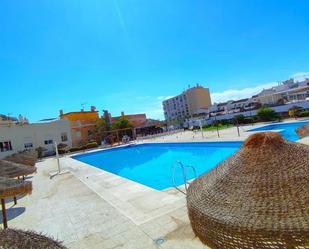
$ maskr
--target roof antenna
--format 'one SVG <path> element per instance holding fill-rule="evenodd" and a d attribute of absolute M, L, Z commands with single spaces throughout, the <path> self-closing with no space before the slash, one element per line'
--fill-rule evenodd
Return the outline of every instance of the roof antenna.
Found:
<path fill-rule="evenodd" d="M 83 102 L 82 104 L 81 102 L 82 110 L 84 110 L 85 106 L 87 103 L 88 102 Z"/>

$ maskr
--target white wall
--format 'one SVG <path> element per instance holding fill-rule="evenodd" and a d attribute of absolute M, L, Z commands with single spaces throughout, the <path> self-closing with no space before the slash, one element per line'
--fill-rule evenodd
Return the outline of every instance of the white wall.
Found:
<path fill-rule="evenodd" d="M 72 147 L 72 141 L 70 128 L 68 120 L 57 120 L 52 122 L 44 123 L 39 123 L 27 125 L 18 125 L 4 126 L 0 126 L 0 142 L 11 141 L 12 151 L 0 152 L 0 159 L 6 156 L 17 152 L 25 149 L 25 143 L 33 142 L 33 149 L 40 147 L 44 147 L 50 150 L 53 150 L 53 144 L 47 145 L 43 142 L 46 140 L 53 140 L 53 142 L 62 143 L 67 144 L 69 148 Z M 64 142 L 62 141 L 61 136 L 62 132 L 67 134 L 68 141 Z"/>
<path fill-rule="evenodd" d="M 236 115 L 242 114 L 246 117 L 252 116 L 256 115 L 257 111 L 258 110 L 250 110 L 252 111 L 248 111 L 235 113 L 220 115 L 219 115 L 215 117 L 205 118 L 198 118 L 192 119 L 185 123 L 185 127 L 195 126 L 199 126 L 200 122 L 201 119 L 202 125 L 210 124 L 214 122 L 216 120 L 220 120 L 231 119 Z M 294 106 L 302 107 L 304 109 L 309 109 L 309 101 L 299 101 L 301 102 L 292 103 L 278 106 L 274 107 L 269 107 L 275 111 L 275 112 L 280 113 L 288 112 L 288 110 Z"/>

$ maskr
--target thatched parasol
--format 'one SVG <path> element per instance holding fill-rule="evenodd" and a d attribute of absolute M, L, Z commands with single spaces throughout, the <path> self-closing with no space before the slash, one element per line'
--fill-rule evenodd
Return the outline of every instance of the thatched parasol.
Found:
<path fill-rule="evenodd" d="M 299 137 L 303 138 L 309 135 L 309 124 L 305 124 L 307 125 L 304 125 L 296 129 L 296 133 L 300 136 Z"/>
<path fill-rule="evenodd" d="M 6 207 L 5 209 L 5 198 L 12 197 L 16 197 L 14 196 L 19 195 L 30 194 L 32 190 L 32 183 L 27 181 L 12 179 L 4 177 L 0 177 L 0 195 L 2 210 L 3 222 L 4 228 L 7 228 Z"/>
<path fill-rule="evenodd" d="M 32 174 L 36 172 L 36 167 L 31 167 L 20 164 L 18 164 L 13 162 L 2 160 L 0 160 L 0 176 L 4 177 L 13 178 L 18 178 L 22 176 L 23 177 Z M 16 206 L 17 202 L 17 199 L 18 198 L 14 197 L 14 203 Z"/>
<path fill-rule="evenodd" d="M 0 160 L 0 176 L 12 178 L 29 175 L 35 173 L 36 171 L 36 167 L 30 167 L 20 164 L 8 161 L 2 160 Z"/>
<path fill-rule="evenodd" d="M 18 153 L 11 155 L 4 158 L 3 160 L 9 161 L 26 165 L 31 166 L 35 166 L 37 159 L 35 156 L 29 154 L 23 153 Z"/>
<path fill-rule="evenodd" d="M 238 249 L 243 248 L 247 249 L 258 248 L 309 248 L 309 146 L 296 143 L 287 142 L 277 133 L 267 132 L 254 134 L 247 139 L 241 149 L 228 159 L 221 163 L 212 170 L 193 181 L 188 190 L 187 197 L 187 203 L 189 216 L 193 230 L 202 242 L 213 248 Z"/>
<path fill-rule="evenodd" d="M 30 156 L 36 159 L 38 158 L 38 154 L 36 150 L 26 150 L 20 153 L 22 153 L 22 154 Z"/>
<path fill-rule="evenodd" d="M 66 247 L 62 245 L 62 243 L 51 238 L 35 232 L 31 231 L 26 231 L 14 229 L 6 229 L 4 230 L 0 230 L 0 248 L 8 249 L 21 249 L 19 248 L 28 249 L 34 249 L 32 248 L 41 249 L 66 249 Z"/>

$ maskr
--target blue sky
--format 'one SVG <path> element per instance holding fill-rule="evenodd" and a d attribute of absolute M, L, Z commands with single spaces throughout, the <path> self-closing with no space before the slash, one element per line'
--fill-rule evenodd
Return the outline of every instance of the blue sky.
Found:
<path fill-rule="evenodd" d="M 33 122 L 43 118 L 56 117 L 60 108 L 66 112 L 79 110 L 82 103 L 87 102 L 86 109 L 95 104 L 99 110 L 107 109 L 114 115 L 118 115 L 122 110 L 127 113 L 146 112 L 150 118 L 163 118 L 161 102 L 164 98 L 178 94 L 188 86 L 198 83 L 210 88 L 214 100 L 218 101 L 230 98 L 245 97 L 276 81 L 285 79 L 295 74 L 309 71 L 309 1 L 294 0 L 288 1 L 254 0 L 215 0 L 89 0 L 85 1 L 69 0 L 39 1 L 29 0 L 25 1 L 3 0 L 0 4 L 0 78 L 1 100 L 0 113 L 23 114 Z"/>

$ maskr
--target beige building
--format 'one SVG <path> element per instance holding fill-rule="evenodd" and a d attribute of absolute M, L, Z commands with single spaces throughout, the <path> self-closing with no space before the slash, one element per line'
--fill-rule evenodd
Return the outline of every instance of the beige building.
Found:
<path fill-rule="evenodd" d="M 297 102 L 301 101 L 308 100 L 309 96 L 309 79 L 306 79 L 302 81 L 298 82 L 296 82 L 292 79 L 283 82 L 276 86 L 269 89 L 265 89 L 260 93 L 258 94 L 257 99 L 261 104 L 272 105 L 284 104 L 286 103 L 293 102 Z"/>
<path fill-rule="evenodd" d="M 172 98 L 163 101 L 163 106 L 165 118 L 169 124 L 177 123 L 181 123 L 187 118 L 192 117 L 198 110 L 203 109 L 208 109 L 211 105 L 211 101 L 209 89 L 198 85 L 197 86 L 190 88 L 186 90 L 181 94 Z"/>

